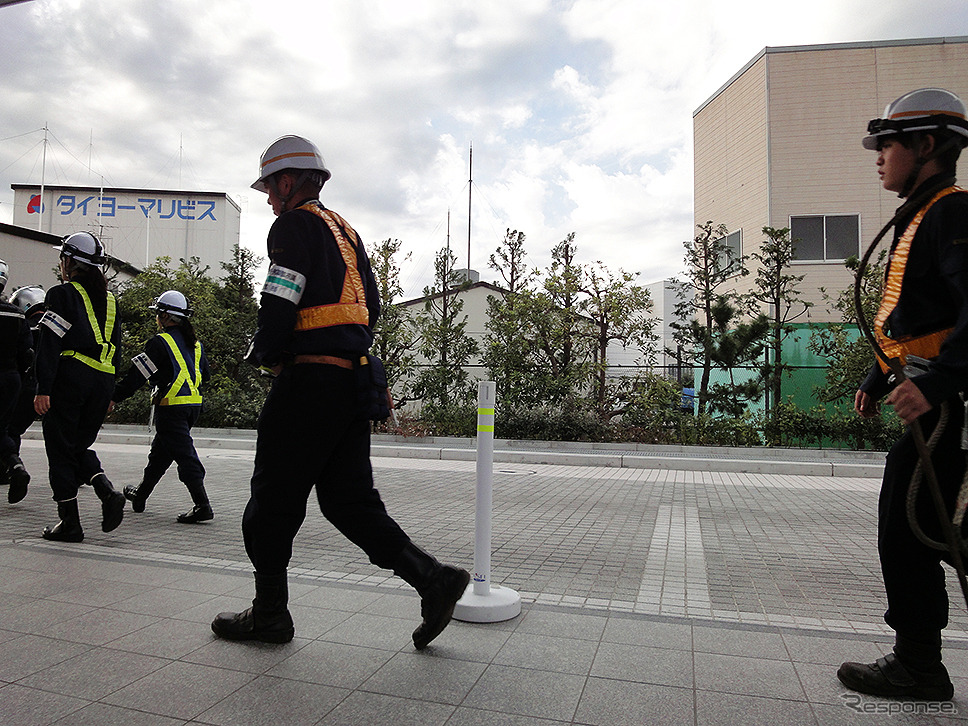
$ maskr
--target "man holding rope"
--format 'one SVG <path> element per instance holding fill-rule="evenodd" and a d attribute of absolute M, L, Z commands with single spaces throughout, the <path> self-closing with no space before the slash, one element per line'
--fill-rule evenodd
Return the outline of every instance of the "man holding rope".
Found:
<path fill-rule="evenodd" d="M 905 200 L 894 220 L 894 234 L 883 296 L 873 323 L 873 337 L 885 360 L 897 360 L 903 367 L 903 377 L 879 359 L 855 395 L 855 411 L 866 419 L 880 414 L 880 399 L 892 406 L 908 428 L 887 456 L 879 503 L 878 547 L 888 604 L 885 621 L 896 632 L 893 652 L 870 664 L 844 662 L 837 674 L 842 683 L 855 691 L 880 696 L 940 701 L 952 699 L 953 687 L 941 657 L 941 633 L 948 621 L 948 602 L 942 560 L 954 564 L 927 486 L 918 486 L 932 465 L 942 500 L 960 538 L 961 517 L 955 505 L 966 474 L 966 454 L 962 444 L 966 413 L 962 395 L 968 387 L 968 193 L 955 186 L 957 158 L 968 142 L 965 102 L 945 89 L 924 88 L 903 95 L 888 106 L 883 117 L 870 122 L 863 146 L 878 153 L 876 164 L 882 186 Z M 927 438 L 927 448 L 919 452 L 916 438 Z M 921 454 L 931 450 L 930 462 L 922 465 Z"/>

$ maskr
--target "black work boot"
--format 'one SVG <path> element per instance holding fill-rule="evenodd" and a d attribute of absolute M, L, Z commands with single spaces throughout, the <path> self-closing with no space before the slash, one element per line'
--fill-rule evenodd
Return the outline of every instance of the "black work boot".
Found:
<path fill-rule="evenodd" d="M 81 542 L 84 536 L 80 523 L 77 502 L 76 498 L 67 501 L 57 502 L 57 510 L 60 521 L 54 526 L 45 528 L 42 535 L 44 539 L 55 541 L 72 542 Z"/>
<path fill-rule="evenodd" d="M 470 580 L 470 574 L 463 569 L 439 563 L 436 559 L 411 542 L 406 545 L 393 568 L 394 572 L 417 590 L 421 597 L 421 614 L 424 621 L 415 630 L 412 635 L 415 648 L 419 650 L 424 648 L 441 633 L 451 620 L 456 603 L 463 595 Z"/>
<path fill-rule="evenodd" d="M 943 664 L 939 663 L 930 672 L 920 671 L 904 665 L 893 652 L 869 664 L 850 662 L 843 663 L 837 673 L 839 680 L 846 686 L 855 691 L 876 696 L 934 701 L 947 701 L 953 697 L 953 685 Z"/>
<path fill-rule="evenodd" d="M 26 470 L 20 457 L 16 454 L 10 454 L 6 459 L 6 478 L 9 484 L 8 495 L 8 503 L 13 504 L 18 503 L 24 499 L 27 493 L 28 484 L 30 480 L 30 475 Z"/>
<path fill-rule="evenodd" d="M 192 509 L 177 516 L 177 522 L 192 524 L 211 520 L 215 517 L 209 502 L 203 483 L 199 482 L 189 485 L 185 484 L 191 495 L 194 505 Z"/>
<path fill-rule="evenodd" d="M 269 643 L 288 643 L 294 638 L 294 624 L 287 607 L 288 599 L 287 573 L 268 575 L 255 572 L 256 594 L 252 607 L 240 613 L 223 612 L 218 614 L 211 624 L 213 632 L 221 638 L 232 640 L 256 640 Z"/>
<path fill-rule="evenodd" d="M 116 491 L 104 473 L 100 472 L 90 479 L 90 483 L 102 504 L 102 532 L 110 532 L 117 528 L 122 521 L 125 507 L 125 496 L 120 492 Z"/>
<path fill-rule="evenodd" d="M 145 511 L 146 501 L 152 492 L 158 480 L 143 478 L 140 484 L 137 486 L 128 485 L 123 488 L 123 496 L 132 503 L 132 510 L 137 513 L 141 513 Z"/>

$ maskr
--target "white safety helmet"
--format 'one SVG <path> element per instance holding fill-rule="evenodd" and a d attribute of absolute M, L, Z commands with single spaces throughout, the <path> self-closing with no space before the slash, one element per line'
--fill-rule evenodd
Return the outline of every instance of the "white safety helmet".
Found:
<path fill-rule="evenodd" d="M 8 272 L 9 268 L 7 263 L 0 259 L 0 292 L 2 292 L 5 287 L 8 280 Z"/>
<path fill-rule="evenodd" d="M 154 310 L 159 314 L 166 313 L 174 317 L 187 318 L 191 315 L 193 311 L 189 306 L 187 299 L 181 292 L 174 290 L 170 290 L 161 294 L 155 303 L 149 306 L 149 309 Z"/>
<path fill-rule="evenodd" d="M 103 265 L 106 261 L 103 244 L 90 232 L 77 232 L 64 237 L 60 246 L 53 248 L 61 252 L 61 256 L 70 258 L 80 263 L 95 266 Z"/>
<path fill-rule="evenodd" d="M 923 88 L 904 94 L 886 107 L 882 118 L 871 120 L 868 125 L 868 135 L 863 138 L 862 143 L 867 150 L 877 150 L 885 137 L 913 132 L 939 130 L 952 132 L 961 136 L 960 143 L 962 148 L 968 145 L 968 121 L 965 103 L 952 92 L 938 88 Z"/>
<path fill-rule="evenodd" d="M 302 137 L 293 135 L 287 135 L 278 139 L 268 146 L 261 156 L 259 178 L 250 187 L 257 190 L 268 194 L 266 180 L 275 173 L 288 169 L 294 169 L 317 173 L 320 177 L 321 183 L 325 183 L 332 175 L 327 168 L 321 154 L 315 144 Z"/>
<path fill-rule="evenodd" d="M 39 308 L 43 308 L 45 301 L 46 294 L 42 287 L 34 285 L 21 287 L 15 290 L 10 298 L 10 302 L 19 308 L 27 318 Z"/>

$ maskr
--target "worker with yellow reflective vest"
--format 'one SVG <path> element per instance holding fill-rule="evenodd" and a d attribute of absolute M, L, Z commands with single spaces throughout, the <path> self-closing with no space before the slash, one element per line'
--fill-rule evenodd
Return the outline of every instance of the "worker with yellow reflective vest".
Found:
<path fill-rule="evenodd" d="M 882 298 L 872 326 L 872 337 L 889 359 L 897 359 L 905 372 L 901 381 L 879 359 L 855 394 L 855 409 L 863 418 L 877 417 L 881 399 L 910 427 L 888 453 L 879 500 L 878 547 L 888 606 L 884 619 L 895 632 L 894 651 L 872 663 L 846 662 L 837 671 L 841 682 L 855 691 L 880 696 L 938 701 L 952 699 L 953 686 L 942 660 L 942 631 L 948 623 L 948 600 L 942 562 L 947 556 L 938 518 L 926 485 L 918 487 L 922 465 L 913 424 L 917 424 L 932 449 L 931 460 L 943 501 L 951 516 L 965 482 L 966 453 L 962 445 L 965 411 L 962 398 L 968 388 L 968 193 L 955 185 L 957 159 L 968 142 L 968 120 L 964 101 L 945 89 L 924 88 L 906 93 L 888 105 L 882 118 L 871 120 L 862 146 L 877 153 L 876 166 L 882 187 L 905 200 L 894 218 L 894 234 Z"/>
<path fill-rule="evenodd" d="M 44 530 L 44 538 L 57 541 L 80 542 L 84 536 L 80 522 L 77 498 L 79 482 L 90 483 L 101 501 L 102 531 L 109 532 L 118 527 L 124 517 L 125 497 L 115 489 L 104 473 L 97 455 L 91 448 L 107 413 L 114 387 L 121 328 L 115 297 L 108 289 L 102 266 L 107 262 L 103 246 L 95 236 L 85 231 L 66 236 L 59 247 L 59 272 L 63 283 L 53 287 L 46 294 L 36 363 L 37 393 L 34 402 L 35 412 L 43 417 L 43 433 L 49 468 L 49 478 L 60 521 Z"/>
<path fill-rule="evenodd" d="M 413 634 L 414 647 L 421 650 L 445 628 L 471 577 L 465 570 L 442 563 L 415 545 L 388 513 L 374 484 L 369 456 L 370 419 L 386 418 L 386 380 L 379 360 L 367 355 L 381 306 L 376 282 L 360 237 L 341 216 L 323 206 L 318 195 L 330 175 L 315 144 L 299 136 L 285 136 L 272 143 L 261 156 L 259 177 L 251 187 L 266 194 L 276 218 L 268 234 L 269 273 L 262 290 L 257 329 L 247 359 L 276 375 L 259 417 L 254 471 L 242 525 L 245 548 L 255 568 L 255 597 L 252 607 L 239 613 L 221 612 L 212 623 L 213 632 L 224 639 L 287 642 L 294 637 L 294 624 L 288 609 L 287 570 L 295 537 L 305 517 L 308 498 L 314 487 L 321 513 L 378 566 L 392 570 L 420 593 L 423 621 Z"/>
<path fill-rule="evenodd" d="M 156 387 L 153 396 L 155 433 L 140 485 L 123 487 L 124 496 L 131 501 L 133 512 L 144 512 L 147 499 L 172 463 L 176 463 L 178 476 L 188 490 L 193 502 L 192 509 L 177 516 L 177 522 L 190 524 L 211 520 L 214 515 L 204 485 L 205 470 L 194 447 L 191 430 L 200 415 L 202 406 L 201 385 L 209 379 L 209 368 L 206 356 L 189 319 L 192 311 L 184 294 L 174 289 L 163 293 L 150 308 L 157 313 L 156 322 L 162 332 L 148 340 L 142 353 L 132 359 L 132 366 L 115 388 L 113 402 L 119 402 L 129 397 L 148 380 Z"/>

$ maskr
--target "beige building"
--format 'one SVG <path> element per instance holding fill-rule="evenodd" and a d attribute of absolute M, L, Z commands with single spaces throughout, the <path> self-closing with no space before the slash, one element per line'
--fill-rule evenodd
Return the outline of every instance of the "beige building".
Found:
<path fill-rule="evenodd" d="M 860 147 L 869 120 L 880 116 L 887 104 L 907 91 L 922 87 L 943 87 L 968 100 L 968 37 L 958 37 L 774 48 L 765 48 L 694 112 L 695 181 L 694 222 L 700 224 L 710 221 L 728 227 L 728 243 L 745 257 L 759 250 L 763 227 L 790 228 L 793 239 L 799 241 L 793 274 L 805 275 L 802 285 L 803 298 L 817 305 L 796 322 L 828 322 L 834 318 L 822 303 L 821 286 L 834 293 L 851 285 L 853 278 L 842 262 L 866 247 L 900 204 L 897 196 L 880 188 L 875 168 L 875 154 Z M 737 290 L 746 291 L 752 285 L 755 275 L 735 279 Z"/>

